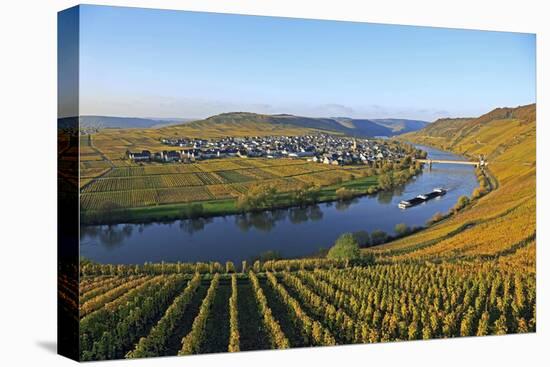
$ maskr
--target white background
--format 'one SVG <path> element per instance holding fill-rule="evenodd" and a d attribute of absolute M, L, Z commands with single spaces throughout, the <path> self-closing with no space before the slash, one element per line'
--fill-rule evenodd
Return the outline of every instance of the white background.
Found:
<path fill-rule="evenodd" d="M 63 366 L 75 363 L 55 354 L 56 340 L 56 12 L 78 3 L 64 0 L 19 1 L 2 2 L 0 26 L 0 86 L 2 93 L 0 101 L 0 186 L 0 240 L 2 259 L 0 263 L 0 364 L 4 366 L 32 365 Z M 350 364 L 396 366 L 420 365 L 425 366 L 531 366 L 548 365 L 550 338 L 548 288 L 549 245 L 548 238 L 549 177 L 548 80 L 548 68 L 550 64 L 548 14 L 544 1 L 516 0 L 436 1 L 413 0 L 391 1 L 331 1 L 269 0 L 125 1 L 91 1 L 98 4 L 121 5 L 326 19 L 528 32 L 537 33 L 538 171 L 538 267 L 537 334 L 513 336 L 473 338 L 292 350 L 166 358 L 143 360 L 102 362 L 114 366 L 207 366 L 322 365 L 337 366 Z"/>

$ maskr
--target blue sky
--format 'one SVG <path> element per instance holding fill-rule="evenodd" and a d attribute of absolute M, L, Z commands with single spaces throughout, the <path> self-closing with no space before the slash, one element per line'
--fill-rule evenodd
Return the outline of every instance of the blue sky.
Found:
<path fill-rule="evenodd" d="M 477 116 L 497 107 L 535 103 L 535 36 L 531 34 L 480 31 L 252 16 L 96 6 L 82 6 L 80 16 L 80 113 L 119 116 L 200 118 L 224 112 L 243 111 L 262 113 L 289 113 L 308 116 L 342 116 L 372 118 L 392 117 L 431 120 L 448 116 Z"/>

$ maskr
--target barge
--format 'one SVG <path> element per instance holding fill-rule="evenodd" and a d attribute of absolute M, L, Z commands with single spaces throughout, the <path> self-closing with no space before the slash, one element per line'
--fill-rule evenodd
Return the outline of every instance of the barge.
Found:
<path fill-rule="evenodd" d="M 425 194 L 421 194 L 411 199 L 407 200 L 402 200 L 398 205 L 399 208 L 404 209 L 414 206 L 418 205 L 432 199 L 442 196 L 446 194 L 446 190 L 442 188 L 435 188 L 432 192 Z"/>

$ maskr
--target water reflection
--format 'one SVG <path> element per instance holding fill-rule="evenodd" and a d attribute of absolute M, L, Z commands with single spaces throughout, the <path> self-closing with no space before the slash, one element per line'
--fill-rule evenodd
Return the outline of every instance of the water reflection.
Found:
<path fill-rule="evenodd" d="M 87 226 L 82 227 L 80 233 L 81 241 L 84 239 L 94 239 L 107 247 L 112 248 L 121 245 L 125 239 L 131 237 L 135 226 L 128 224 L 124 224 L 122 225 Z M 96 241 L 87 241 L 85 242 L 81 242 L 81 244 L 94 244 Z"/>
<path fill-rule="evenodd" d="M 345 211 L 349 209 L 352 205 L 353 204 L 355 204 L 359 202 L 359 200 L 358 198 L 354 198 L 354 199 L 339 201 L 335 202 L 334 205 L 336 210 L 339 211 Z"/>
<path fill-rule="evenodd" d="M 247 232 L 253 229 L 255 229 L 265 233 L 271 232 L 276 226 L 276 222 L 283 222 L 288 219 L 293 224 L 298 224 L 310 221 L 320 221 L 323 217 L 323 212 L 319 205 L 309 205 L 311 206 L 297 207 L 286 209 L 274 210 L 261 212 L 247 213 L 235 216 L 235 225 L 243 232 Z"/>
<path fill-rule="evenodd" d="M 205 229 L 206 225 L 213 222 L 213 218 L 194 218 L 196 219 L 180 220 L 179 222 L 179 226 L 182 231 L 187 234 L 192 235 L 195 233 L 203 231 Z"/>
<path fill-rule="evenodd" d="M 314 205 L 310 207 L 309 212 L 309 216 L 310 220 L 314 222 L 318 221 L 322 219 L 324 214 L 320 207 L 318 205 Z"/>
<path fill-rule="evenodd" d="M 273 229 L 275 224 L 278 220 L 282 220 L 287 215 L 284 213 L 282 213 L 283 217 L 280 217 L 276 211 L 268 211 L 264 212 L 259 212 L 243 214 L 239 215 L 235 217 L 235 223 L 239 229 L 243 232 L 247 232 L 253 228 L 263 232 L 269 232 Z"/>
<path fill-rule="evenodd" d="M 393 198 L 397 196 L 401 196 L 403 193 L 404 189 L 402 186 L 396 188 L 391 191 L 382 191 L 377 194 L 377 199 L 380 204 L 388 204 L 392 202 Z"/>

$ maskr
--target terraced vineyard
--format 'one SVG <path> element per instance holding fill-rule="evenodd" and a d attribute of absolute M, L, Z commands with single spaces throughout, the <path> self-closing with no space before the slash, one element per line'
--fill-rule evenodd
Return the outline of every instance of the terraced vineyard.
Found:
<path fill-rule="evenodd" d="M 504 265 L 522 265 L 524 271 L 535 272 L 536 232 L 536 130 L 535 104 L 512 109 L 497 109 L 476 119 L 463 119 L 456 121 L 442 120 L 433 124 L 423 132 L 418 132 L 402 137 L 407 140 L 436 146 L 474 157 L 482 154 L 489 162 L 488 170 L 497 179 L 497 187 L 493 191 L 477 200 L 466 209 L 458 213 L 426 230 L 391 243 L 368 251 L 374 253 L 380 261 L 389 262 L 414 261 L 454 261 L 458 259 L 470 261 L 497 260 Z"/>
<path fill-rule="evenodd" d="M 226 273 L 221 266 L 184 266 L 173 264 L 159 264 L 146 267 L 96 265 L 83 270 L 80 315 L 81 358 L 85 360 L 145 357 L 265 349 L 377 342 L 497 334 L 531 332 L 535 330 L 535 275 L 503 270 L 492 262 L 479 266 L 468 264 L 399 264 L 367 266 L 352 266 L 320 259 L 315 263 L 298 260 L 257 264 L 241 273 Z"/>

